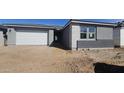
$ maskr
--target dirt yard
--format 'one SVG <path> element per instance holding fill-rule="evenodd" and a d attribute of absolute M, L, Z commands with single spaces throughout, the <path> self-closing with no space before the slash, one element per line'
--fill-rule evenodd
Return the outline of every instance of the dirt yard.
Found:
<path fill-rule="evenodd" d="M 22 72 L 20 73 L 27 72 L 27 73 L 34 72 L 38 73 L 41 72 L 48 72 L 62 73 L 66 73 L 87 72 L 94 72 L 94 68 L 93 63 L 97 63 L 98 62 L 110 64 L 122 66 L 124 66 L 124 49 L 118 49 L 100 50 L 87 50 L 75 51 L 65 50 L 53 47 L 37 46 L 9 46 L 5 47 L 0 47 L 0 72 L 15 72 L 13 73 Z"/>

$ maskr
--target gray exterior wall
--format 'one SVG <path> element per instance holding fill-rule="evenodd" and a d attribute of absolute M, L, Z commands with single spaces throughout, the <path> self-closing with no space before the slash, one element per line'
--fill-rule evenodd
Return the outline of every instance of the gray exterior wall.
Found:
<path fill-rule="evenodd" d="M 72 39 L 71 32 L 71 28 L 72 30 L 71 26 L 69 26 L 63 30 L 62 37 L 62 42 L 64 47 L 70 49 L 71 49 L 71 45 L 72 47 L 71 43 Z"/>
<path fill-rule="evenodd" d="M 15 45 L 16 43 L 16 32 L 14 28 L 8 28 L 7 31 L 7 37 L 8 35 L 7 44 L 10 45 Z"/>
<path fill-rule="evenodd" d="M 118 28 L 114 28 L 113 33 L 114 42 L 114 46 L 120 46 L 120 27 L 116 27 Z"/>
<path fill-rule="evenodd" d="M 48 37 L 48 45 L 52 45 L 54 41 L 54 30 L 49 30 Z"/>
<path fill-rule="evenodd" d="M 113 40 L 113 27 L 104 27 L 106 26 L 102 27 L 104 26 L 100 27 L 102 26 L 97 26 L 97 40 Z"/>
<path fill-rule="evenodd" d="M 113 40 L 97 40 L 95 41 L 78 41 L 77 47 L 80 48 L 112 48 L 114 45 Z"/>
<path fill-rule="evenodd" d="M 80 39 L 80 25 L 78 24 L 72 24 L 72 33 L 71 31 L 72 35 L 72 44 L 71 49 L 75 49 L 73 50 L 80 48 L 111 48 L 109 47 L 113 48 L 114 47 L 113 36 L 113 27 L 102 26 L 98 26 L 94 25 L 97 27 L 96 38 L 96 40 L 86 40 Z M 91 26 L 93 25 L 88 25 Z"/>
<path fill-rule="evenodd" d="M 4 42 L 3 31 L 0 31 L 0 46 L 4 46 Z"/>

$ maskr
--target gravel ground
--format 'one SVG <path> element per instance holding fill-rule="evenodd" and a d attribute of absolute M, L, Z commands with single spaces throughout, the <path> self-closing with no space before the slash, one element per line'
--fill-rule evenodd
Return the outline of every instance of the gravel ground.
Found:
<path fill-rule="evenodd" d="M 6 47 L 0 47 L 0 72 L 7 73 L 51 73 L 74 73 L 79 72 L 77 73 L 83 72 L 87 73 L 88 72 L 94 72 L 94 68 L 93 63 L 100 62 L 102 62 L 110 64 L 120 65 L 122 66 L 124 62 L 124 49 L 118 49 L 100 50 L 89 50 L 75 51 L 65 50 L 53 47 L 41 46 L 10 46 Z"/>

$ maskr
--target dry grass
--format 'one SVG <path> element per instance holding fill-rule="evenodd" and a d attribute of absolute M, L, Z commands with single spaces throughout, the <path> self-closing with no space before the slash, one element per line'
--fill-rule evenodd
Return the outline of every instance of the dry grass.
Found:
<path fill-rule="evenodd" d="M 0 72 L 27 72 L 31 73 L 33 72 L 37 73 L 42 72 L 44 73 L 49 72 L 73 73 L 80 72 L 94 72 L 94 70 L 93 63 L 98 62 L 104 62 L 108 63 L 113 64 L 123 65 L 124 61 L 124 49 L 105 50 L 93 50 L 87 51 L 89 50 L 81 51 L 71 51 L 63 50 L 58 48 L 42 46 L 9 46 L 7 47 L 0 47 Z"/>

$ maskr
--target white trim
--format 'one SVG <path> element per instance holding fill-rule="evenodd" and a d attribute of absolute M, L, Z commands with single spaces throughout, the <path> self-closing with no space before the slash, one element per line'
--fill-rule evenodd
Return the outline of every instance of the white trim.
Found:
<path fill-rule="evenodd" d="M 77 41 L 96 41 L 96 39 L 80 39 Z"/>

